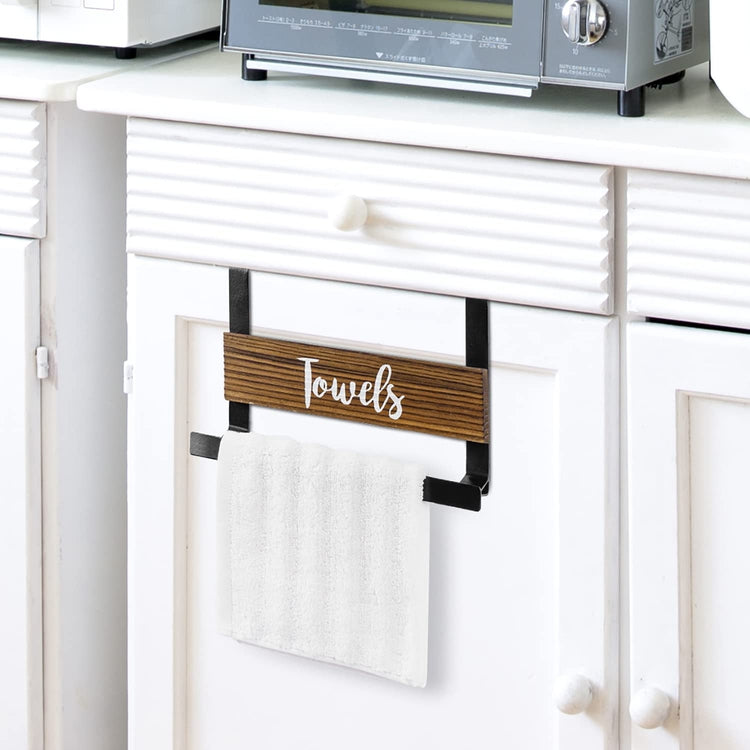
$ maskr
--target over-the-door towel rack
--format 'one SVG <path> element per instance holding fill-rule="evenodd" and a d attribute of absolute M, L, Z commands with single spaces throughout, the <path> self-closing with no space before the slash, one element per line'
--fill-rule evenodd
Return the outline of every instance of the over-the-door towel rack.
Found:
<path fill-rule="evenodd" d="M 481 510 L 481 496 L 488 494 L 490 479 L 490 452 L 488 426 L 484 442 L 466 441 L 466 475 L 459 481 L 452 481 L 429 476 L 424 479 L 423 501 L 474 511 Z M 484 396 L 483 403 L 486 411 L 488 399 L 489 338 L 488 305 L 486 300 L 466 299 L 466 368 L 476 368 L 483 370 Z M 250 298 L 248 270 L 231 268 L 229 274 L 230 334 L 250 335 Z M 190 455 L 217 460 L 221 438 L 192 431 L 190 435 Z M 229 400 L 229 431 L 250 432 L 250 403 Z M 434 430 L 409 426 L 404 428 L 429 432 Z"/>

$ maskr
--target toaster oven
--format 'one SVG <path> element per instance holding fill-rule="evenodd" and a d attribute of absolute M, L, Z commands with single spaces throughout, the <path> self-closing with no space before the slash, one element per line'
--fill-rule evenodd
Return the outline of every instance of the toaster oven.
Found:
<path fill-rule="evenodd" d="M 0 0 L 0 37 L 6 38 L 114 47 L 120 57 L 133 57 L 135 46 L 155 44 L 195 34 L 219 26 L 222 0 Z"/>
<path fill-rule="evenodd" d="M 618 112 L 631 116 L 644 114 L 644 86 L 678 80 L 685 68 L 708 60 L 708 0 L 223 0 L 222 48 L 243 52 L 243 73 L 246 78 L 262 78 L 265 70 L 281 70 L 529 96 L 540 83 L 611 89 L 618 92 Z"/>

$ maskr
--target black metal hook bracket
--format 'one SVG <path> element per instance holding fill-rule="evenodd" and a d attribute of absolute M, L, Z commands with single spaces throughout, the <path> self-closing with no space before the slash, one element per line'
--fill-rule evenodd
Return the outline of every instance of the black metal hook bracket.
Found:
<path fill-rule="evenodd" d="M 481 498 L 488 493 L 490 482 L 490 444 L 466 441 L 466 474 L 459 482 L 427 476 L 423 488 L 423 501 L 473 511 L 481 510 Z M 466 365 L 470 367 L 489 368 L 489 333 L 488 304 L 486 300 L 466 299 L 465 335 L 466 339 Z M 250 298 L 248 269 L 229 268 L 230 332 L 250 335 Z M 221 437 L 192 432 L 190 436 L 190 455 L 214 460 L 218 458 Z M 229 401 L 229 431 L 250 432 L 250 405 Z"/>

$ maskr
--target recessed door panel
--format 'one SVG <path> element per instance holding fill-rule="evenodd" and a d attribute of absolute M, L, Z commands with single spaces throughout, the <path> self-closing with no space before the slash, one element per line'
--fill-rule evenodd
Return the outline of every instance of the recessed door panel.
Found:
<path fill-rule="evenodd" d="M 41 750 L 42 746 L 41 514 L 40 417 L 39 383 L 36 376 L 35 351 L 39 341 L 39 242 L 0 236 L 0 436 L 0 572 L 0 601 L 3 605 L 0 620 L 0 722 L 0 747 L 22 750 Z"/>
<path fill-rule="evenodd" d="M 750 651 L 744 647 L 750 623 L 750 586 L 744 585 L 742 571 L 750 571 L 750 547 L 747 543 L 747 531 L 750 526 L 750 467 L 745 450 L 750 443 L 750 401 L 737 402 L 710 397 L 690 396 L 688 405 L 690 446 L 689 477 L 691 586 L 693 713 L 694 750 L 743 750 L 750 745 L 750 733 L 746 719 L 746 682 L 743 675 L 750 674 Z"/>

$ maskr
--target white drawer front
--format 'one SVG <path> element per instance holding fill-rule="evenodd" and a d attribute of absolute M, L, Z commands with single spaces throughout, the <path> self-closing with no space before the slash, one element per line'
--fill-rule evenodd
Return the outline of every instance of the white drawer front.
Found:
<path fill-rule="evenodd" d="M 628 238 L 627 242 L 628 292 L 628 310 L 645 316 L 750 328 L 750 181 L 631 170 L 628 177 Z"/>
<path fill-rule="evenodd" d="M 46 145 L 45 126 L 46 122 L 45 105 L 40 103 L 5 100 L 0 100 L 0 234 L 39 238 L 45 235 Z"/>
<path fill-rule="evenodd" d="M 138 254 L 250 267 L 263 270 L 600 313 L 610 313 L 611 169 L 593 166 L 345 140 L 133 119 L 128 130 L 128 250 Z M 358 195 L 367 203 L 368 218 L 361 230 L 341 231 L 332 226 L 327 215 L 333 199 L 342 194 Z"/>

